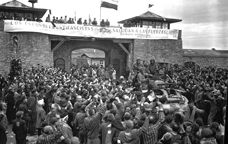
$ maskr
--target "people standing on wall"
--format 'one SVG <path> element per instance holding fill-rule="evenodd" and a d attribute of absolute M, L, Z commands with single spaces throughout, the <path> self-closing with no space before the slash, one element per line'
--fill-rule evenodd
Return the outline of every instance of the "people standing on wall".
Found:
<path fill-rule="evenodd" d="M 66 24 L 68 20 L 67 21 L 67 16 L 65 16 L 64 19 L 64 23 Z"/>
<path fill-rule="evenodd" d="M 77 22 L 77 24 L 82 24 L 82 18 L 79 18 Z"/>
<path fill-rule="evenodd" d="M 83 25 L 88 25 L 86 18 L 83 23 Z"/>
<path fill-rule="evenodd" d="M 97 21 L 95 17 L 93 21 L 92 20 L 92 25 L 97 26 Z"/>
<path fill-rule="evenodd" d="M 110 23 L 108 19 L 106 19 L 105 24 L 106 27 L 109 27 L 110 25 Z"/>
<path fill-rule="evenodd" d="M 59 18 L 57 16 L 55 19 L 55 23 L 59 23 Z"/>
<path fill-rule="evenodd" d="M 64 23 L 64 21 L 63 17 L 60 17 L 59 22 L 60 23 Z"/>
<path fill-rule="evenodd" d="M 51 22 L 50 15 L 49 13 L 45 21 L 46 22 Z"/>
<path fill-rule="evenodd" d="M 68 18 L 70 19 L 66 22 L 69 24 L 74 24 L 75 23 L 73 19 L 74 18 Z"/>
<path fill-rule="evenodd" d="M 105 24 L 105 22 L 103 18 L 101 22 L 100 21 L 100 26 L 103 27 L 107 26 Z"/>
<path fill-rule="evenodd" d="M 52 21 L 52 23 L 56 23 L 56 18 L 57 17 L 53 16 Z"/>

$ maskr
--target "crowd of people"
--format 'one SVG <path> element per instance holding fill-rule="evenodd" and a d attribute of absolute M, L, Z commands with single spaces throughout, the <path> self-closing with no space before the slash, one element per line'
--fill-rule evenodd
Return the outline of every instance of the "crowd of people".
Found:
<path fill-rule="evenodd" d="M 63 71 L 57 68 L 47 68 L 40 66 L 22 70 L 19 75 L 10 80 L 1 76 L 0 77 L 1 102 L 0 107 L 0 135 L 1 139 L 0 143 L 5 144 L 7 139 L 6 136 L 8 124 L 12 124 L 12 129 L 15 134 L 16 140 L 18 144 L 25 144 L 27 135 L 38 135 L 37 144 L 134 144 L 223 144 L 225 117 L 225 108 L 227 96 L 228 74 L 228 70 L 219 68 L 209 67 L 195 69 L 177 65 L 173 65 L 168 68 L 159 70 L 155 61 L 151 60 L 149 64 L 143 63 L 138 59 L 132 70 L 127 75 L 117 78 L 115 69 L 111 66 L 107 68 L 97 67 L 85 67 L 75 68 L 69 73 Z M 164 90 L 170 93 L 173 89 L 186 97 L 187 103 L 183 107 L 178 107 L 179 101 L 177 107 L 173 107 L 169 102 L 164 92 L 159 97 L 155 93 L 160 90 Z M 166 107 L 168 103 L 172 107 Z"/>
<path fill-rule="evenodd" d="M 74 24 L 85 25 L 89 25 L 98 26 L 98 25 L 102 27 L 109 27 L 110 25 L 110 23 L 108 19 L 104 20 L 103 18 L 99 23 L 95 17 L 92 21 L 90 17 L 87 21 L 87 19 L 78 18 L 78 19 L 65 16 L 63 17 L 62 15 L 61 17 L 53 16 L 52 19 L 50 14 L 49 13 L 45 20 L 45 22 L 51 22 L 55 24 Z M 28 21 L 32 21 L 43 22 L 42 18 L 35 17 L 30 15 L 31 16 L 25 16 L 13 14 L 9 15 L 9 14 L 0 13 L 0 20 L 11 20 Z"/>
<path fill-rule="evenodd" d="M 73 24 L 75 23 L 80 25 L 84 24 L 82 25 L 92 25 L 96 26 L 99 25 L 95 17 L 92 22 L 91 18 L 87 19 L 89 20 L 85 19 L 84 20 L 83 22 L 82 18 L 80 18 L 77 20 L 73 18 L 69 18 L 69 20 L 66 15 L 64 18 L 62 17 L 59 18 L 54 16 L 53 17 L 51 20 L 50 15 L 48 15 L 46 19 L 46 22 L 58 23 L 65 24 L 63 23 L 68 24 Z M 106 19 L 106 22 L 103 18 L 100 22 L 100 26 L 105 27 L 109 27 L 110 25 L 110 23 L 108 19 Z"/>

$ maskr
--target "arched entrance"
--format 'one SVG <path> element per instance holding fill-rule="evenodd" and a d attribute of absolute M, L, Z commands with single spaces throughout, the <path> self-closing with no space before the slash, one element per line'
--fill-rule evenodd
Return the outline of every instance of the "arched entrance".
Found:
<path fill-rule="evenodd" d="M 71 67 L 76 67 L 76 68 L 92 66 L 99 67 L 105 67 L 105 52 L 103 51 L 91 48 L 86 48 L 84 49 L 79 49 L 72 51 L 71 58 Z"/>
<path fill-rule="evenodd" d="M 116 40 L 110 39 L 73 39 L 67 40 L 69 39 L 62 39 L 64 40 L 59 40 L 59 42 L 53 41 L 51 39 L 51 44 L 55 46 L 52 46 L 53 54 L 54 61 L 59 58 L 60 58 L 64 59 L 65 63 L 65 70 L 69 72 L 72 64 L 71 60 L 72 58 L 72 51 L 79 50 L 79 49 L 92 48 L 103 51 L 105 54 L 105 67 L 112 66 L 113 66 L 117 73 L 117 76 L 123 75 L 126 71 L 127 67 L 129 67 L 133 64 L 130 63 L 134 61 L 132 59 L 133 57 L 131 52 L 132 50 L 132 45 L 133 41 L 129 40 L 129 41 Z"/>

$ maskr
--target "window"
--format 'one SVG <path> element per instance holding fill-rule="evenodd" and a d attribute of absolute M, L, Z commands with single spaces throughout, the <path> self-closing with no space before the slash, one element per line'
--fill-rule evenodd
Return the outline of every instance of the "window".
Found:
<path fill-rule="evenodd" d="M 156 22 L 156 29 L 161 29 L 161 23 L 160 22 Z"/>
<path fill-rule="evenodd" d="M 143 21 L 143 26 L 144 28 L 148 28 L 149 26 L 149 22 L 147 21 Z"/>
<path fill-rule="evenodd" d="M 156 22 L 152 22 L 151 26 L 153 27 L 151 28 L 156 28 Z"/>
<path fill-rule="evenodd" d="M 103 60 L 100 60 L 100 65 L 103 65 Z"/>
<path fill-rule="evenodd" d="M 164 29 L 168 29 L 168 23 L 163 23 L 162 27 L 163 26 L 162 28 Z"/>

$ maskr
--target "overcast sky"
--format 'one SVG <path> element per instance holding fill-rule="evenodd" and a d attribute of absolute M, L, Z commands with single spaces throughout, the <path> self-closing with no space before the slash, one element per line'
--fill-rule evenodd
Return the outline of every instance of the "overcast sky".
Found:
<path fill-rule="evenodd" d="M 170 18 L 175 18 L 182 19 L 182 22 L 171 25 L 171 28 L 176 29 L 181 29 L 183 34 L 183 48 L 188 49 L 209 49 L 213 48 L 218 49 L 224 49 L 228 50 L 228 0 L 119 0 L 118 7 L 118 11 L 110 9 L 102 8 L 102 13 L 101 17 L 104 19 L 108 18 L 111 22 L 112 25 L 117 25 L 117 21 L 119 21 L 131 17 L 142 14 L 148 10 L 148 4 L 154 4 L 154 6 L 149 10 L 159 15 Z M 100 6 L 101 0 L 38 0 L 38 2 L 34 7 L 51 9 L 53 15 L 58 16 L 64 16 L 73 17 L 76 15 L 77 18 L 81 17 L 85 19 L 89 19 L 89 14 L 92 18 L 96 17 L 99 21 L 100 13 Z M 25 4 L 31 6 L 28 0 L 18 0 Z M 10 0 L 0 0 L 1 4 Z"/>

